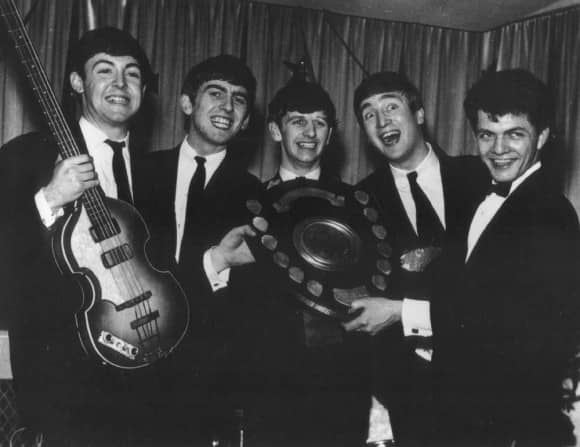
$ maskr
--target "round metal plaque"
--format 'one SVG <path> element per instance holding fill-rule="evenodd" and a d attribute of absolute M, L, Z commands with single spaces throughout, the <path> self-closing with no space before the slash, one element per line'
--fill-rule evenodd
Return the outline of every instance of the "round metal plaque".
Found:
<path fill-rule="evenodd" d="M 254 227 L 259 236 L 249 240 L 252 251 L 259 262 L 269 263 L 282 278 L 282 286 L 293 297 L 305 305 L 325 315 L 344 320 L 349 318 L 350 302 L 366 296 L 385 296 L 389 288 L 390 258 L 392 251 L 388 241 L 389 236 L 381 221 L 381 217 L 373 198 L 367 192 L 339 182 L 327 183 L 301 179 L 283 183 L 271 189 L 261 201 L 249 200 L 246 206 L 252 215 L 261 217 L 268 223 L 267 227 Z"/>
<path fill-rule="evenodd" d="M 294 226 L 293 238 L 294 246 L 296 250 L 304 260 L 314 267 L 328 271 L 338 271 L 343 270 L 356 264 L 360 257 L 361 242 L 360 238 L 350 226 L 332 219 L 314 217 L 316 218 L 308 218 Z"/>

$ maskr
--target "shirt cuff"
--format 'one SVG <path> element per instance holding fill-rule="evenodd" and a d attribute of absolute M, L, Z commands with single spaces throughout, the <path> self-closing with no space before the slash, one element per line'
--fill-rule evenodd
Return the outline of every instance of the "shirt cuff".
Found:
<path fill-rule="evenodd" d="M 402 309 L 402 322 L 404 334 L 406 336 L 417 336 L 428 337 L 432 336 L 432 330 L 430 318 L 430 305 L 429 301 L 406 299 L 404 299 Z"/>
<path fill-rule="evenodd" d="M 203 267 L 213 292 L 217 291 L 228 286 L 229 279 L 230 273 L 230 268 L 227 268 L 218 273 L 215 269 L 211 260 L 211 252 L 212 248 L 206 250 L 203 256 Z"/>
<path fill-rule="evenodd" d="M 50 228 L 56 221 L 60 217 L 64 216 L 64 210 L 62 207 L 58 208 L 56 212 L 54 212 L 48 203 L 45 196 L 43 187 L 34 195 L 35 204 L 42 222 L 46 228 Z"/>

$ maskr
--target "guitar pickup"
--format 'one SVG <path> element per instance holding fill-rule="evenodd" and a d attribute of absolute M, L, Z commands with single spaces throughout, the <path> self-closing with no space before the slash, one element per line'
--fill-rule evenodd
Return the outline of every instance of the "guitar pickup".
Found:
<path fill-rule="evenodd" d="M 156 311 L 135 320 L 133 320 L 130 324 L 131 328 L 134 329 L 138 329 L 138 328 L 147 324 L 159 318 L 159 313 L 160 312 Z"/>
<path fill-rule="evenodd" d="M 123 303 L 117 306 L 116 305 L 116 310 L 119 311 L 135 306 L 151 298 L 152 294 L 152 292 L 151 291 L 147 291 L 142 294 Z"/>
<path fill-rule="evenodd" d="M 126 261 L 133 258 L 134 254 L 132 249 L 129 244 L 123 244 L 105 252 L 101 256 L 102 261 L 105 268 L 109 269 Z"/>
<path fill-rule="evenodd" d="M 117 235 L 121 232 L 118 222 L 114 218 L 110 220 L 112 226 L 106 225 L 108 226 L 97 225 L 89 228 L 89 232 L 91 236 L 95 243 L 98 243 Z"/>

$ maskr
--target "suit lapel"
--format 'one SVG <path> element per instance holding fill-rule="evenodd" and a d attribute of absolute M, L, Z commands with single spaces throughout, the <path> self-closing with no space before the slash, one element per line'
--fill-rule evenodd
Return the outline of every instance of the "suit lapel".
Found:
<path fill-rule="evenodd" d="M 404 208 L 403 203 L 399 194 L 390 168 L 384 167 L 378 177 L 379 184 L 377 190 L 382 192 L 377 201 L 381 206 L 381 214 L 385 217 L 387 226 L 392 228 L 390 230 L 400 237 L 407 241 L 415 241 L 417 237 L 411 222 Z"/>
<path fill-rule="evenodd" d="M 536 188 L 541 177 L 541 173 L 537 170 L 528 178 L 512 193 L 508 197 L 488 224 L 481 234 L 477 242 L 473 248 L 471 254 L 466 263 L 467 266 L 474 264 L 484 248 L 494 245 L 494 240 L 497 234 L 500 233 L 505 226 L 512 223 L 521 214 L 517 211 L 523 203 L 529 200 L 533 200 L 534 190 Z"/>

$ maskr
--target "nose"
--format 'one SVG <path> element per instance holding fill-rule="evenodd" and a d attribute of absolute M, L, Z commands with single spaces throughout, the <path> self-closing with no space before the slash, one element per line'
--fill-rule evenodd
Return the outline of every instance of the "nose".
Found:
<path fill-rule="evenodd" d="M 377 120 L 376 119 L 377 128 L 382 128 L 386 126 L 391 120 L 387 115 L 382 113 L 378 113 Z"/>
<path fill-rule="evenodd" d="M 124 74 L 121 70 L 117 70 L 119 71 L 116 71 L 114 79 L 114 85 L 119 87 L 123 87 L 127 84 L 126 79 Z"/>
<path fill-rule="evenodd" d="M 233 111 L 234 106 L 233 105 L 233 100 L 234 100 L 232 95 L 224 95 L 224 98 L 221 106 L 224 110 L 229 112 Z"/>
<path fill-rule="evenodd" d="M 506 152 L 507 152 L 507 146 L 505 145 L 503 137 L 499 136 L 495 138 L 492 149 L 495 154 L 502 154 Z"/>
<path fill-rule="evenodd" d="M 314 124 L 312 121 L 308 121 L 304 128 L 303 135 L 310 138 L 314 138 L 316 135 L 316 129 Z"/>

